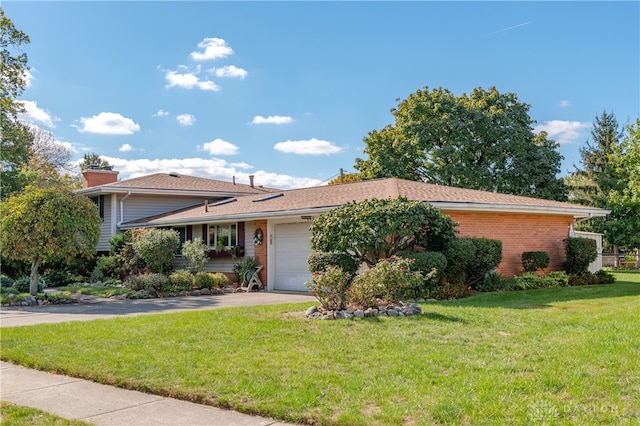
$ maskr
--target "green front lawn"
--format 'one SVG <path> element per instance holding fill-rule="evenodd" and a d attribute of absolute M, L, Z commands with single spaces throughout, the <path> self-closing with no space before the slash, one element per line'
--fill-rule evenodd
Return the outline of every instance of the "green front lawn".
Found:
<path fill-rule="evenodd" d="M 640 272 L 615 272 L 618 282 L 610 285 L 482 294 L 462 300 L 424 303 L 422 316 L 332 321 L 309 320 L 304 317 L 305 304 L 227 309 L 3 329 L 0 339 L 2 360 L 119 386 L 200 402 L 295 422 L 354 425 L 443 424 L 639 424 L 640 413 Z"/>
<path fill-rule="evenodd" d="M 75 420 L 68 420 L 33 408 L 16 405 L 8 402 L 0 402 L 0 423 L 4 426 L 89 426 L 93 424 Z"/>

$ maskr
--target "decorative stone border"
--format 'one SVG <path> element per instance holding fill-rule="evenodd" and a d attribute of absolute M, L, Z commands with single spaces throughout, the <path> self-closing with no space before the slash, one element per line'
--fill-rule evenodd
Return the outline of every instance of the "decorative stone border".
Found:
<path fill-rule="evenodd" d="M 315 306 L 308 308 L 305 312 L 306 317 L 312 319 L 330 320 L 339 319 L 349 319 L 371 317 L 381 316 L 396 317 L 401 317 L 421 314 L 422 310 L 420 305 L 412 303 L 406 304 L 397 304 L 381 305 L 376 308 L 369 308 L 365 310 L 360 309 L 348 308 L 344 310 L 327 310 L 321 307 Z"/>

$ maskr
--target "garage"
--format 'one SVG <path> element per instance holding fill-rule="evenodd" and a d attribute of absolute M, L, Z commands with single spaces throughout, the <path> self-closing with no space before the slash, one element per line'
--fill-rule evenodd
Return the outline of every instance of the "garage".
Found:
<path fill-rule="evenodd" d="M 296 291 L 308 291 L 305 283 L 311 279 L 311 275 L 308 269 L 307 259 L 311 252 L 310 243 L 309 223 L 289 223 L 287 224 L 277 224 L 274 228 L 274 259 L 275 281 L 274 286 L 275 290 Z"/>

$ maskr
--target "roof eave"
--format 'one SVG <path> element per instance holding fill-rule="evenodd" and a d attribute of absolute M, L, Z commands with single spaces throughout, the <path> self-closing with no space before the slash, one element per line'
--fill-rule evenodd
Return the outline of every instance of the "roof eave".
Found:
<path fill-rule="evenodd" d="M 439 208 L 444 211 L 478 211 L 508 213 L 519 213 L 557 215 L 570 215 L 576 218 L 603 217 L 609 214 L 609 210 L 593 208 L 538 206 L 509 205 L 501 204 L 471 203 L 453 202 L 428 202 L 433 206 Z"/>
<path fill-rule="evenodd" d="M 101 186 L 74 191 L 80 195 L 84 195 L 88 196 L 92 195 L 113 194 L 126 194 L 128 193 L 140 195 L 182 196 L 203 197 L 214 197 L 218 198 L 233 197 L 252 195 L 257 195 L 253 193 L 218 191 L 188 190 L 149 189 L 147 188 L 131 188 L 121 187 Z"/>

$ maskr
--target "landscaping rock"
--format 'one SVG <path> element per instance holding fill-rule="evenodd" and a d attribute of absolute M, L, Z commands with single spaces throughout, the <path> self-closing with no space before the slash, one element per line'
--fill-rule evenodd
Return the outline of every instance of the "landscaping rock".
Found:
<path fill-rule="evenodd" d="M 361 319 L 378 316 L 401 317 L 414 315 L 423 313 L 421 307 L 416 303 L 412 303 L 404 304 L 401 303 L 392 305 L 381 305 L 376 308 L 359 309 L 356 307 L 350 307 L 344 310 L 327 310 L 321 307 L 315 306 L 309 307 L 305 312 L 305 317 L 312 319 L 320 319 L 324 320 L 335 319 L 352 319 L 356 318 Z"/>
<path fill-rule="evenodd" d="M 365 314 L 363 310 L 355 310 L 354 313 L 354 317 L 360 318 L 364 318 L 365 316 Z"/>
<path fill-rule="evenodd" d="M 308 317 L 310 317 L 318 311 L 318 307 L 316 306 L 312 306 L 305 311 L 305 315 Z"/>

